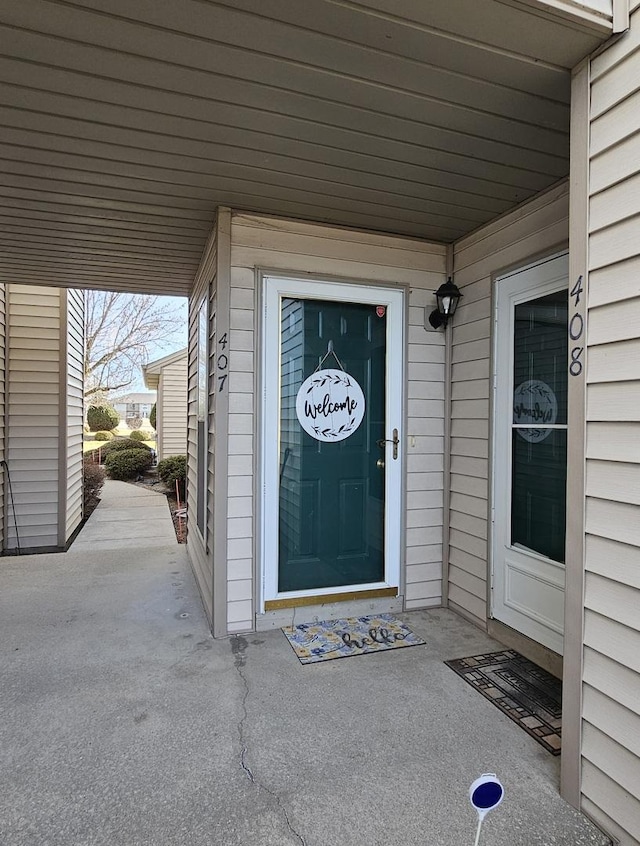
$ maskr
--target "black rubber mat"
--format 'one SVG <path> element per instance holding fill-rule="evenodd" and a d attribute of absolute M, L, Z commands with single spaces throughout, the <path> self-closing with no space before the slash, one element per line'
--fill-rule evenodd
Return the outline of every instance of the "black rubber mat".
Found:
<path fill-rule="evenodd" d="M 478 655 L 460 659 L 451 660 L 444 662 L 473 687 L 494 704 L 543 746 L 554 755 L 559 755 L 561 750 L 562 682 L 512 649 L 498 652 Z"/>

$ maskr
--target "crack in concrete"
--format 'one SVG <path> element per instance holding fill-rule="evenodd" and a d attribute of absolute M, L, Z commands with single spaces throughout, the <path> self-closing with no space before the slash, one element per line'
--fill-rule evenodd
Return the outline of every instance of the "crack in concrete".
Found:
<path fill-rule="evenodd" d="M 246 762 L 246 755 L 248 748 L 245 742 L 244 728 L 248 715 L 246 704 L 249 694 L 249 686 L 248 681 L 243 671 L 246 661 L 245 653 L 248 645 L 246 639 L 241 636 L 235 636 L 231 638 L 231 647 L 234 658 L 234 664 L 238 674 L 242 682 L 244 690 L 241 704 L 242 716 L 238 724 L 238 731 L 241 751 L 240 762 L 241 767 L 245 772 L 252 783 L 255 783 L 255 778 L 252 771 Z"/>
<path fill-rule="evenodd" d="M 237 726 L 240 744 L 240 765 L 247 777 L 258 789 L 266 792 L 275 802 L 282 814 L 289 830 L 293 836 L 297 838 L 302 846 L 307 846 L 306 840 L 293 826 L 281 798 L 277 793 L 258 781 L 247 763 L 246 757 L 248 750 L 245 738 L 245 725 L 248 718 L 247 702 L 250 691 L 248 680 L 243 670 L 246 664 L 246 652 L 248 644 L 245 638 L 239 635 L 234 635 L 231 639 L 231 648 L 234 659 L 235 668 L 243 684 L 243 695 L 241 703 L 242 715 Z"/>

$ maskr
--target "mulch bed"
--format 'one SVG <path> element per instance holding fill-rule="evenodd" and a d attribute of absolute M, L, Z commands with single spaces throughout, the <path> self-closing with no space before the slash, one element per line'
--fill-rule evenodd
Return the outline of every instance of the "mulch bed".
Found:
<path fill-rule="evenodd" d="M 99 497 L 92 497 L 84 500 L 84 504 L 83 523 L 87 520 L 101 501 Z"/>
<path fill-rule="evenodd" d="M 186 544 L 186 507 L 181 501 L 179 509 L 175 496 L 170 493 L 166 494 L 171 513 L 178 543 Z"/>

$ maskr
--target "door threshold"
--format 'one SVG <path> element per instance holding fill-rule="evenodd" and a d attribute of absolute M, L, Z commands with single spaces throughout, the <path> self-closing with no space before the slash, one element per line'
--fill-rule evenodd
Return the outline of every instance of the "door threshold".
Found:
<path fill-rule="evenodd" d="M 279 628 L 304 624 L 311 624 L 326 620 L 373 615 L 388 613 L 396 615 L 402 613 L 404 609 L 404 597 L 395 595 L 369 598 L 348 594 L 349 598 L 342 601 L 338 601 L 335 594 L 329 598 L 312 605 L 275 609 L 256 614 L 255 623 L 255 631 L 271 631 Z"/>
<path fill-rule="evenodd" d="M 265 612 L 286 608 L 291 608 L 340 602 L 346 602 L 351 600 L 380 598 L 383 597 L 396 597 L 398 594 L 398 587 L 387 587 L 385 588 L 329 594 L 320 594 L 277 599 L 265 601 Z"/>

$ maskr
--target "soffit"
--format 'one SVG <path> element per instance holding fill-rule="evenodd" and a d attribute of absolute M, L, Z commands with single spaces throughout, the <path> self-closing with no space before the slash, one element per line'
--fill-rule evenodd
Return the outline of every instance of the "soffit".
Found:
<path fill-rule="evenodd" d="M 0 6 L 0 160 L 0 280 L 179 294 L 188 294 L 217 205 L 447 242 L 452 242 L 568 175 L 570 68 L 604 40 L 606 29 L 557 18 L 527 3 L 492 0 L 312 0 L 233 0 L 226 3 L 200 0 L 24 0 Z"/>

